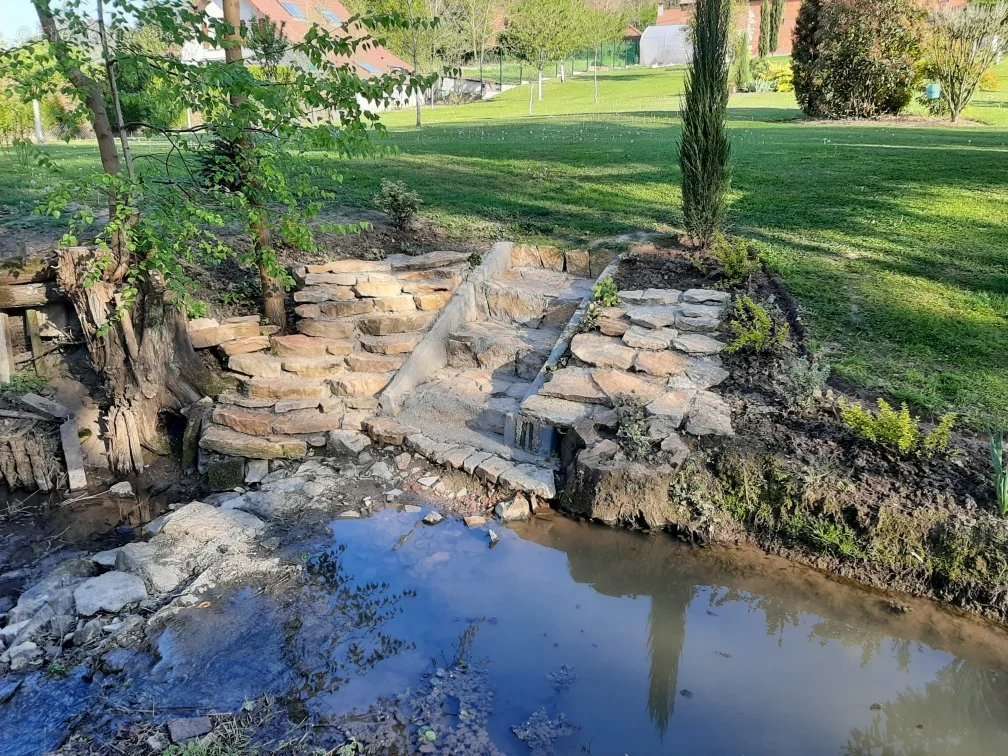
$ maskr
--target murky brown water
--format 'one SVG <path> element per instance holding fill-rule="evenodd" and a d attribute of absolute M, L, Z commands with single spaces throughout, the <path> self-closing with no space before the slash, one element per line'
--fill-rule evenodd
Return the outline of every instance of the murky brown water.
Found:
<path fill-rule="evenodd" d="M 749 551 L 691 549 L 662 536 L 636 535 L 553 518 L 502 531 L 502 543 L 488 550 L 485 533 L 454 523 L 415 527 L 420 516 L 387 511 L 365 520 L 333 522 L 330 537 L 298 547 L 316 556 L 342 543 L 341 569 L 354 585 L 388 583 L 376 593 L 389 599 L 362 646 L 379 648 L 378 634 L 401 643 L 369 664 L 354 664 L 341 648 L 350 617 L 323 594 L 287 602 L 250 590 L 232 592 L 206 608 L 189 610 L 161 636 L 157 655 L 117 691 L 122 706 L 192 706 L 227 710 L 264 693 L 301 696 L 307 711 L 318 718 L 368 708 L 376 699 L 417 687 L 427 671 L 451 657 L 467 628 L 476 627 L 471 656 L 485 669 L 487 730 L 496 747 L 507 753 L 529 752 L 512 730 L 533 715 L 567 723 L 540 751 L 567 754 L 906 754 L 991 754 L 1008 752 L 1008 635 L 1000 628 L 955 616 L 925 602 L 905 601 L 911 612 L 894 614 L 886 597 L 826 579 L 818 573 Z M 44 686 L 0 711 L 0 726 L 8 732 L 18 711 L 28 727 L 46 703 Z M 347 584 L 336 581 L 331 590 L 347 604 Z M 373 609 L 363 591 L 351 600 Z M 70 696 L 52 694 L 51 705 Z"/>

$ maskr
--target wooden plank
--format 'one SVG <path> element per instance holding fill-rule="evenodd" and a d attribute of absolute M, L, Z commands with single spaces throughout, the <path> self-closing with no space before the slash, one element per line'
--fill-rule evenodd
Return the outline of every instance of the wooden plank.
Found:
<path fill-rule="evenodd" d="M 60 427 L 60 437 L 67 469 L 69 487 L 71 491 L 81 490 L 87 487 L 87 482 L 77 424 L 75 418 L 68 418 Z"/>
<path fill-rule="evenodd" d="M 70 411 L 63 405 L 57 402 L 33 393 L 28 393 L 19 397 L 20 402 L 42 413 L 61 420 L 70 417 Z"/>
<path fill-rule="evenodd" d="M 41 361 L 44 355 L 43 346 L 40 333 L 40 312 L 31 308 L 25 311 L 25 325 L 28 336 L 30 346 L 35 363 L 36 373 L 42 375 L 42 365 Z"/>
<path fill-rule="evenodd" d="M 0 384 L 5 384 L 10 382 L 15 369 L 14 356 L 10 343 L 8 332 L 8 317 L 5 313 L 0 313 Z"/>
<path fill-rule="evenodd" d="M 42 254 L 26 255 L 0 260 L 0 284 L 13 284 L 36 283 L 55 280 L 56 274 L 54 266 L 56 255 L 52 251 Z"/>
<path fill-rule="evenodd" d="M 0 309 L 18 309 L 43 305 L 49 302 L 56 301 L 62 298 L 54 285 L 46 283 L 30 283 L 17 285 L 0 285 Z"/>

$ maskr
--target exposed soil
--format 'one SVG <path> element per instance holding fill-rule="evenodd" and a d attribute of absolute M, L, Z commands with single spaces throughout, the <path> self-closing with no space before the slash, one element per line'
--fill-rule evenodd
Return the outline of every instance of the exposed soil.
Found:
<path fill-rule="evenodd" d="M 935 597 L 960 607 L 1004 621 L 1008 619 L 1008 595 L 1003 587 L 1008 573 L 1008 524 L 997 512 L 988 440 L 969 429 L 955 428 L 948 453 L 903 453 L 857 437 L 841 418 L 840 407 L 855 400 L 873 409 L 875 397 L 858 393 L 829 379 L 806 405 L 796 405 L 792 360 L 809 355 L 800 309 L 777 278 L 761 270 L 742 285 L 729 285 L 716 262 L 701 259 L 681 248 L 632 250 L 619 269 L 616 281 L 620 289 L 711 287 L 749 295 L 789 328 L 787 344 L 772 354 L 722 354 L 729 377 L 718 389 L 732 407 L 736 436 L 728 440 L 700 439 L 690 460 L 680 471 L 672 492 L 673 528 L 692 540 L 716 542 L 754 542 L 767 550 L 872 585 Z M 929 417 L 920 423 L 923 436 L 935 426 Z"/>

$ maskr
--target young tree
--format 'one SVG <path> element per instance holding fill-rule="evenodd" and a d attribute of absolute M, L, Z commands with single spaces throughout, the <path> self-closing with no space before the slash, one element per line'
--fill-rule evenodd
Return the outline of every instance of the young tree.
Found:
<path fill-rule="evenodd" d="M 157 417 L 163 407 L 184 407 L 210 391 L 208 375 L 189 344 L 184 311 L 194 298 L 190 267 L 230 258 L 258 267 L 266 297 L 271 283 L 289 278 L 277 258 L 276 242 L 307 250 L 315 249 L 310 220 L 331 195 L 309 183 L 318 170 L 300 158 L 309 149 L 346 157 L 367 152 L 369 130 L 378 126 L 378 108 L 400 94 L 417 90 L 426 82 L 401 71 L 361 80 L 351 62 L 356 50 L 375 43 L 361 30 L 332 32 L 313 24 L 298 42 L 293 42 L 271 23 L 234 24 L 234 4 L 226 3 L 230 23 L 195 10 L 189 0 L 138 3 L 133 0 L 98 0 L 100 40 L 86 0 L 64 0 L 57 9 L 47 0 L 33 0 L 48 43 L 48 52 L 90 114 L 104 172 L 95 181 L 51 197 L 47 209 L 53 213 L 73 199 L 98 189 L 108 201 L 110 215 L 91 252 L 78 249 L 62 253 L 57 277 L 76 308 L 93 363 L 102 378 L 109 401 L 106 419 L 110 463 L 116 471 L 141 471 L 144 446 L 155 442 Z M 122 128 L 115 70 L 128 64 L 142 76 L 162 76 L 202 119 L 195 127 L 175 127 L 152 123 L 135 124 L 161 134 L 170 144 L 167 153 L 129 170 L 127 128 Z M 155 27 L 172 50 L 191 40 L 225 50 L 226 60 L 191 64 L 140 45 L 132 31 L 141 26 Z M 248 232 L 251 243 L 219 233 L 238 224 Z M 255 65 L 246 67 L 241 48 L 251 49 Z M 396 19 L 377 16 L 375 23 L 398 24 Z M 86 210 L 74 222 L 88 222 Z"/>
<path fill-rule="evenodd" d="M 953 123 L 957 122 L 964 108 L 969 104 L 976 92 L 983 74 L 996 63 L 1001 52 L 1008 47 L 1008 3 L 1001 2 L 987 5 L 973 5 L 957 10 L 939 10 L 932 14 L 928 31 L 925 37 L 924 49 L 929 73 L 941 84 L 943 101 L 949 112 Z"/>
<path fill-rule="evenodd" d="M 496 0 L 457 0 L 461 11 L 460 17 L 463 24 L 471 52 L 478 62 L 481 93 L 482 98 L 485 86 L 483 66 L 487 47 L 492 41 L 494 36 L 494 23 L 497 6 Z"/>
<path fill-rule="evenodd" d="M 785 0 L 762 0 L 760 11 L 760 27 L 758 45 L 758 53 L 761 58 L 775 53 L 779 45 L 779 34 L 783 18 Z"/>
<path fill-rule="evenodd" d="M 708 247 L 722 222 L 726 194 L 730 179 L 729 165 L 730 145 L 726 132 L 725 118 L 728 99 L 728 48 L 732 27 L 731 0 L 696 0 L 692 31 L 693 57 L 686 75 L 682 133 L 679 143 L 684 224 L 692 243 L 700 247 Z"/>
<path fill-rule="evenodd" d="M 620 0 L 597 0 L 588 9 L 585 15 L 583 26 L 585 33 L 585 42 L 593 51 L 594 63 L 593 67 L 594 75 L 594 102 L 599 102 L 598 70 L 600 63 L 601 50 L 604 44 L 620 38 L 626 26 L 625 12 L 622 8 Z"/>
<path fill-rule="evenodd" d="M 543 100 L 543 73 L 547 63 L 564 58 L 574 50 L 583 36 L 579 25 L 586 7 L 577 0 L 516 0 L 509 15 L 508 36 L 509 47 L 521 58 L 535 67 L 538 77 L 538 100 Z"/>

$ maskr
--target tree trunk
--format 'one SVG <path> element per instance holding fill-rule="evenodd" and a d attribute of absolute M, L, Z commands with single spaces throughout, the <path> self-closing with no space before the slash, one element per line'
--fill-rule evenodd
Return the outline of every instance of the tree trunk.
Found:
<path fill-rule="evenodd" d="M 543 100 L 543 69 L 541 66 L 538 70 L 538 100 L 541 101 Z"/>
<path fill-rule="evenodd" d="M 191 346 L 185 317 L 166 291 L 159 276 L 151 275 L 138 300 L 138 311 L 122 310 L 115 285 L 109 282 L 84 283 L 93 259 L 91 253 L 81 248 L 61 250 L 57 263 L 57 281 L 72 303 L 80 322 L 93 367 L 100 378 L 109 404 L 104 421 L 110 469 L 118 473 L 136 473 L 144 469 L 143 447 L 161 447 L 157 427 L 159 411 L 166 408 L 179 409 L 189 405 L 211 391 L 211 376 Z"/>
<path fill-rule="evenodd" d="M 38 99 L 33 99 L 32 102 L 34 125 L 36 143 L 40 145 L 45 143 L 45 136 L 42 123 L 40 108 L 40 104 Z"/>
<path fill-rule="evenodd" d="M 271 247 L 271 237 L 270 230 L 263 216 L 264 210 L 258 213 L 259 219 L 254 223 L 255 240 L 263 303 L 263 314 L 269 322 L 284 328 L 286 327 L 286 296 L 284 288 L 279 280 L 273 274 L 270 268 L 266 263 L 267 252 Z"/>
<path fill-rule="evenodd" d="M 415 125 L 418 129 L 422 127 L 422 115 L 421 111 L 422 107 L 422 101 L 423 97 L 421 92 L 415 92 L 414 96 L 416 112 Z M 418 57 L 416 49 L 414 47 L 412 58 L 413 73 L 416 74 L 418 70 Z"/>
<path fill-rule="evenodd" d="M 271 248 L 271 237 L 266 215 L 266 209 L 262 207 L 253 207 L 255 219 L 251 224 L 251 228 L 262 290 L 262 311 L 268 321 L 282 329 L 286 328 L 286 313 L 284 289 L 280 280 L 274 275 L 268 262 L 266 254 Z M 223 0 L 223 14 L 225 22 L 235 30 L 229 38 L 229 44 L 225 49 L 225 59 L 227 63 L 244 66 L 242 47 L 243 42 L 240 33 L 240 0 Z M 242 98 L 232 94 L 229 99 L 234 106 L 240 105 Z"/>
<path fill-rule="evenodd" d="M 535 89 L 530 81 L 530 85 L 529 92 L 530 93 L 529 100 L 529 115 L 532 115 L 534 111 L 534 95 Z"/>

